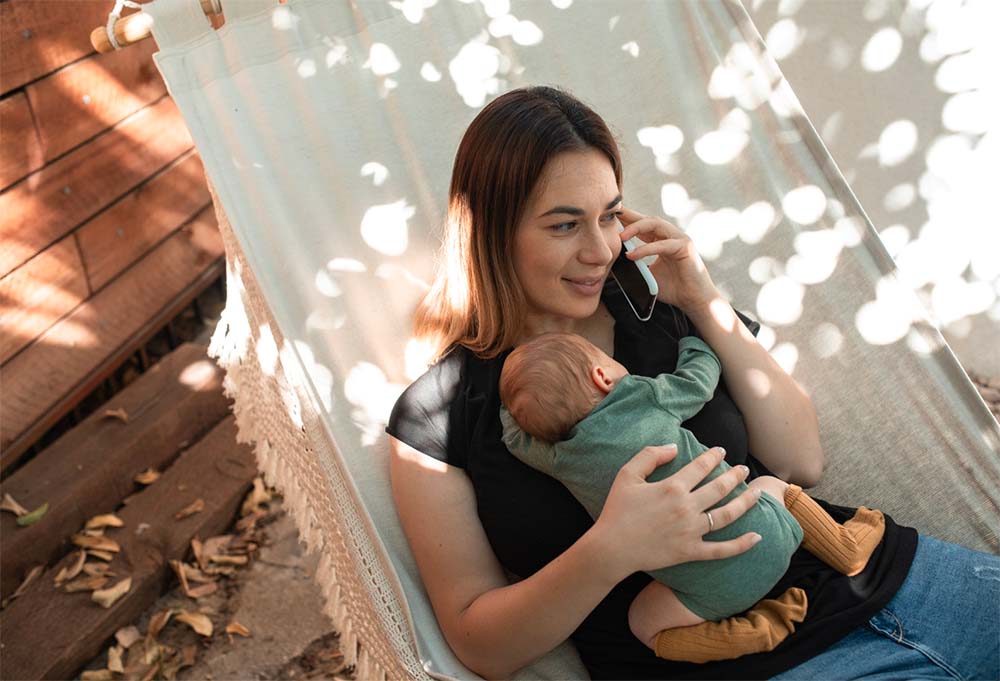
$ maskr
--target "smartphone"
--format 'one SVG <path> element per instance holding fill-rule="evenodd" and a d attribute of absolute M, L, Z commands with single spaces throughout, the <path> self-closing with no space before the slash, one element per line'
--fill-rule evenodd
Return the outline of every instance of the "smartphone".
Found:
<path fill-rule="evenodd" d="M 641 259 L 634 261 L 627 259 L 626 253 L 635 249 L 644 243 L 637 236 L 625 241 L 618 257 L 612 267 L 611 274 L 637 317 L 642 321 L 647 321 L 651 318 L 657 297 L 658 285 L 645 262 Z"/>

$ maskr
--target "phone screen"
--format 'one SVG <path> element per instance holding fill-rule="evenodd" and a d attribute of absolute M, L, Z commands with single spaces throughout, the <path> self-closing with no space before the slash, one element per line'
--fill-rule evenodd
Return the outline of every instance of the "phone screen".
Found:
<path fill-rule="evenodd" d="M 656 294 L 650 291 L 650 287 L 639 268 L 639 261 L 632 261 L 626 257 L 626 248 L 623 247 L 610 272 L 638 318 L 643 321 L 650 319 L 656 300 Z"/>

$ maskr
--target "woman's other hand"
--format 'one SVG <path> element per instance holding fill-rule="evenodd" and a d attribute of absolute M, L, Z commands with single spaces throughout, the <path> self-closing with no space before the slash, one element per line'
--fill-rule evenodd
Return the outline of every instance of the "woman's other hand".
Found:
<path fill-rule="evenodd" d="M 707 450 L 671 476 L 657 482 L 647 482 L 646 478 L 659 466 L 676 457 L 676 445 L 646 447 L 633 457 L 618 473 L 595 527 L 621 580 L 636 571 L 647 571 L 691 561 L 725 558 L 745 552 L 761 539 L 753 531 L 728 541 L 703 541 L 710 528 L 705 511 L 717 503 L 746 478 L 747 470 L 741 466 L 735 467 L 698 489 L 693 489 L 723 460 L 724 452 L 720 447 Z M 757 502 L 760 494 L 751 489 L 721 507 L 711 510 L 714 530 L 723 528 L 741 516 Z"/>
<path fill-rule="evenodd" d="M 659 256 L 650 267 L 659 287 L 658 300 L 673 305 L 686 312 L 697 309 L 720 296 L 692 240 L 680 229 L 663 218 L 645 215 L 624 207 L 621 210 L 620 220 L 624 228 L 620 235 L 623 241 L 635 237 L 645 243 L 627 255 L 632 261 L 651 255 Z"/>

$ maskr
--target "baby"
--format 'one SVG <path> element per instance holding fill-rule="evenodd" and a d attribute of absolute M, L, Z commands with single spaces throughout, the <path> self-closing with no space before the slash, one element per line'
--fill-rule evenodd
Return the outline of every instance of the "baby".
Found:
<path fill-rule="evenodd" d="M 512 454 L 528 465 L 561 481 L 596 520 L 619 469 L 644 447 L 651 444 L 677 443 L 678 454 L 672 461 L 657 468 L 647 479 L 651 482 L 671 476 L 707 448 L 680 424 L 697 414 L 712 397 L 721 374 L 721 363 L 707 344 L 695 335 L 681 338 L 676 371 L 653 378 L 629 375 L 627 369 L 581 336 L 547 332 L 516 348 L 506 359 L 500 379 L 502 438 Z M 806 605 L 802 589 L 791 589 L 780 599 L 760 602 L 746 617 L 730 617 L 756 605 L 782 577 L 798 544 L 844 574 L 855 575 L 863 569 L 885 530 L 882 512 L 861 508 L 854 517 L 841 526 L 799 487 L 770 476 L 759 476 L 748 485 L 762 490 L 758 503 L 730 525 L 707 533 L 706 540 L 725 541 L 755 530 L 764 539 L 744 554 L 725 559 L 689 562 L 649 572 L 655 580 L 634 600 L 628 616 L 633 633 L 663 658 L 699 662 L 722 659 L 773 649 L 804 617 Z M 715 506 L 722 506 L 749 488 L 742 483 Z M 701 484 L 708 482 L 731 468 L 723 461 Z"/>

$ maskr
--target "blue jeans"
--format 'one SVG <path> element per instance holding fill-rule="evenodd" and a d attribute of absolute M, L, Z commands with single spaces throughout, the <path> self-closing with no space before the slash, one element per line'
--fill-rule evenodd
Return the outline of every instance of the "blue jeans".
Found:
<path fill-rule="evenodd" d="M 920 534 L 917 551 L 908 576 L 894 598 L 868 622 L 819 655 L 775 677 L 780 680 L 803 679 L 845 680 L 850 679 L 882 680 L 897 679 L 1000 679 L 1000 557 L 975 551 Z"/>

